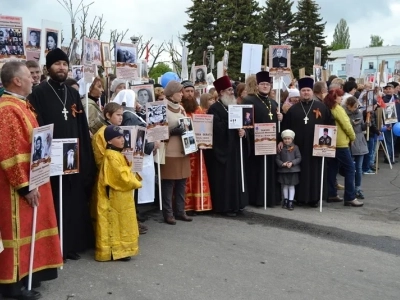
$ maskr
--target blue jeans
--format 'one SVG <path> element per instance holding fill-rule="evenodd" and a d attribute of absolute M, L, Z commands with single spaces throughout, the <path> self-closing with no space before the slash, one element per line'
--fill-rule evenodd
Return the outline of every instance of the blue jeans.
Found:
<path fill-rule="evenodd" d="M 366 172 L 371 169 L 369 168 L 374 165 L 375 161 L 375 150 L 377 139 L 377 135 L 375 134 L 370 134 L 369 140 L 367 141 L 368 151 L 370 152 L 364 155 L 363 164 L 363 172 Z"/>
<path fill-rule="evenodd" d="M 355 170 L 354 163 L 352 158 L 351 153 L 349 148 L 336 148 L 336 157 L 328 160 L 328 197 L 337 197 L 337 191 L 335 183 L 337 174 L 339 169 L 339 165 L 341 166 L 344 172 L 345 182 L 344 201 L 351 201 L 355 199 L 355 184 L 354 186 L 355 178 Z"/>
<path fill-rule="evenodd" d="M 361 183 L 362 177 L 363 171 L 362 173 L 362 168 L 364 157 L 364 155 L 356 155 L 354 156 L 355 166 L 355 187 L 356 191 L 360 190 L 361 188 Z"/>

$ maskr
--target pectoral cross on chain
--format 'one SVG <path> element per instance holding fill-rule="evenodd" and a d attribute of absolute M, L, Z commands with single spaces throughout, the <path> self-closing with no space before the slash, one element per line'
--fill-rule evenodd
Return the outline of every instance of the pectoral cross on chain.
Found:
<path fill-rule="evenodd" d="M 303 119 L 305 124 L 307 124 L 307 123 L 309 119 L 307 116 Z"/>
<path fill-rule="evenodd" d="M 67 111 L 65 107 L 64 106 L 62 113 L 63 115 L 64 113 L 64 117 L 66 121 L 68 118 L 67 119 L 68 109 Z"/>
<path fill-rule="evenodd" d="M 270 118 L 271 121 L 273 117 L 273 116 L 272 112 L 268 112 L 270 113 L 268 114 Z"/>

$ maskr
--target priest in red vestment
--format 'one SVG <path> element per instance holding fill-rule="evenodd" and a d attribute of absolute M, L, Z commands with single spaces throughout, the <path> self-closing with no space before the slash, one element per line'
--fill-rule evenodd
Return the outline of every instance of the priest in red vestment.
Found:
<path fill-rule="evenodd" d="M 21 62 L 13 61 L 5 64 L 1 71 L 1 80 L 5 88 L 5 92 L 0 99 L 0 126 L 3 136 L 0 149 L 0 230 L 4 246 L 4 251 L 0 253 L 0 295 L 8 298 L 29 300 L 41 298 L 40 293 L 34 290 L 27 291 L 27 282 L 29 267 L 33 214 L 33 206 L 38 206 L 34 261 L 33 266 L 32 288 L 39 286 L 41 281 L 55 279 L 57 275 L 57 268 L 62 265 L 62 259 L 56 219 L 50 183 L 41 186 L 29 192 L 29 178 L 30 170 L 32 130 L 38 126 L 34 111 L 26 97 L 31 93 L 33 81 L 28 68 Z"/>
<path fill-rule="evenodd" d="M 212 205 L 209 184 L 206 167 L 204 159 L 201 162 L 200 155 L 200 149 L 198 152 L 190 154 L 191 175 L 186 182 L 186 188 L 185 211 L 208 211 L 212 210 Z M 194 86 L 192 82 L 187 80 L 182 82 L 183 88 L 183 95 L 181 103 L 185 110 L 187 117 L 193 118 L 193 114 L 205 114 L 194 96 Z M 201 180 L 203 184 L 203 199 L 201 193 Z M 200 167 L 202 163 L 202 168 Z"/>

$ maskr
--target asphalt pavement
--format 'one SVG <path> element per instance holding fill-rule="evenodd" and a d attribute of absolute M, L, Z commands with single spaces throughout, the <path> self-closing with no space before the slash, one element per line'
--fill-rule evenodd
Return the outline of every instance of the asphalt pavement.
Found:
<path fill-rule="evenodd" d="M 381 165 L 378 175 L 363 175 L 364 207 L 360 208 L 345 207 L 340 203 L 324 204 L 322 214 L 315 208 L 295 207 L 294 212 L 280 208 L 268 209 L 248 207 L 242 216 L 231 218 L 210 214 L 197 215 L 191 223 L 179 221 L 175 226 L 164 224 L 158 210 L 151 211 L 145 224 L 149 227 L 148 233 L 140 237 L 140 254 L 129 262 L 97 262 L 93 260 L 93 252 L 86 252 L 80 261 L 68 261 L 59 273 L 59 279 L 44 284 L 38 289 L 43 295 L 43 299 L 54 300 L 132 300 L 144 300 L 185 299 L 198 300 L 275 299 L 280 300 L 345 299 L 381 300 L 400 299 L 400 163 L 390 170 L 388 165 Z"/>

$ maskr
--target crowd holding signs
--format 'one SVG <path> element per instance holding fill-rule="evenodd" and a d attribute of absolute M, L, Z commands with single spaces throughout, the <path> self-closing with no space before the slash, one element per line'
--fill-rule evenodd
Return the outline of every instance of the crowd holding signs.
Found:
<path fill-rule="evenodd" d="M 116 43 L 113 61 L 109 44 L 84 37 L 81 65 L 70 65 L 70 58 L 78 48 L 74 45 L 68 54 L 60 49 L 60 24 L 43 20 L 41 29 L 29 27 L 25 41 L 21 17 L 0 16 L 0 46 L 1 80 L 5 90 L 0 100 L 0 126 L 7 137 L 0 148 L 0 186 L 5 195 L 0 206 L 0 294 L 16 298 L 37 299 L 41 295 L 31 288 L 42 281 L 57 278 L 57 271 L 67 259 L 79 260 L 79 253 L 94 246 L 96 261 L 129 260 L 139 251 L 139 235 L 148 232 L 137 213 L 137 204 L 158 202 L 165 223 L 175 225 L 177 220 L 189 222 L 194 219 L 186 213 L 192 211 L 211 211 L 234 217 L 242 212 L 248 204 L 265 208 L 279 206 L 292 210 L 295 204 L 322 208 L 322 202 L 343 202 L 345 206 L 362 207 L 361 175 L 373 173 L 381 144 L 390 167 L 395 162 L 396 138 L 400 134 L 398 82 L 385 83 L 382 92 L 379 86 L 359 86 L 350 76 L 346 82 L 334 77 L 327 78 L 327 72 L 321 68 L 321 48 L 314 47 L 314 78 L 303 76 L 296 82 L 291 71 L 291 45 L 271 45 L 264 57 L 270 67 L 262 66 L 263 45 L 243 44 L 242 71 L 246 76 L 246 83 L 233 83 L 229 77 L 229 52 L 225 51 L 217 67 L 217 78 L 203 65 L 192 65 L 189 76 L 187 65 L 188 49 L 183 48 L 182 75 L 167 71 L 159 80 L 160 84 L 151 83 L 147 74 L 147 61 L 138 59 L 136 45 Z M 345 178 L 344 199 L 338 195 L 337 177 L 340 172 Z M 49 74 L 41 80 L 32 75 L 40 65 L 45 65 Z M 106 70 L 106 80 L 99 78 L 97 68 L 101 64 Z M 349 64 L 356 65 L 356 58 L 349 58 Z M 18 214 L 13 210 L 16 202 L 20 210 Z M 111 76 L 113 64 L 116 75 Z"/>

